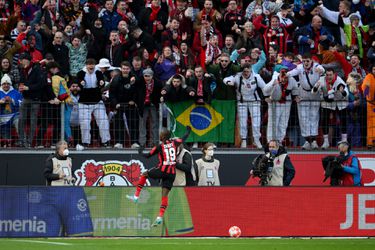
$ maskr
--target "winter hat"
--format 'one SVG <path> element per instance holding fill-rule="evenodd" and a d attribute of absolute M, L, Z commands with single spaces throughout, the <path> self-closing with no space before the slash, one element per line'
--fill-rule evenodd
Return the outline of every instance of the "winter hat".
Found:
<path fill-rule="evenodd" d="M 4 74 L 4 75 L 1 79 L 1 85 L 3 85 L 5 83 L 10 83 L 8 84 L 12 85 L 12 83 L 11 79 L 8 74 Z"/>
<path fill-rule="evenodd" d="M 153 70 L 150 68 L 145 68 L 147 69 L 143 70 L 143 75 L 149 75 L 153 76 L 154 74 Z"/>

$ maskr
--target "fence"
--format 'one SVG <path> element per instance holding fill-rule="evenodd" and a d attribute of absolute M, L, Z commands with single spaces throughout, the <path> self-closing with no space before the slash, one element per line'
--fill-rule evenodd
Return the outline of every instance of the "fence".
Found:
<path fill-rule="evenodd" d="M 78 144 L 93 147 L 109 147 L 122 148 L 137 147 L 141 145 L 148 147 L 158 143 L 158 133 L 162 127 L 168 127 L 173 131 L 175 136 L 182 136 L 186 124 L 194 128 L 187 142 L 194 143 L 203 143 L 208 141 L 218 143 L 218 147 L 246 147 L 259 146 L 259 141 L 262 145 L 274 138 L 289 147 L 299 147 L 304 145 L 306 139 L 311 142 L 316 141 L 321 147 L 327 141 L 332 148 L 339 140 L 346 139 L 355 147 L 364 147 L 374 145 L 375 135 L 375 122 L 371 111 L 374 105 L 370 104 L 368 110 L 365 102 L 357 104 L 351 103 L 345 108 L 341 110 L 337 109 L 338 104 L 313 101 L 304 101 L 297 103 L 289 101 L 281 102 L 248 102 L 220 101 L 216 100 L 209 104 L 196 104 L 192 101 L 169 104 L 161 104 L 161 108 L 150 106 L 141 111 L 134 105 L 124 105 L 112 111 L 107 103 L 85 104 L 68 105 L 64 103 L 57 105 L 48 103 L 28 102 L 23 102 L 16 113 L 6 113 L 6 107 L 1 106 L 0 125 L 1 147 L 12 147 L 40 148 L 53 146 L 59 139 L 66 139 L 72 147 Z"/>
<path fill-rule="evenodd" d="M 125 199 L 125 195 L 133 193 L 135 188 L 113 187 L 104 188 L 74 187 L 0 187 L 0 237 L 49 237 L 74 236 L 228 236 L 228 229 L 233 225 L 239 226 L 244 237 L 266 236 L 375 236 L 375 188 L 322 188 L 310 187 L 288 188 L 226 188 L 220 187 L 198 188 L 172 188 L 169 197 L 169 205 L 166 211 L 163 225 L 151 229 L 151 224 L 158 213 L 161 196 L 160 188 L 146 187 L 141 193 L 139 204 L 136 205 Z"/>

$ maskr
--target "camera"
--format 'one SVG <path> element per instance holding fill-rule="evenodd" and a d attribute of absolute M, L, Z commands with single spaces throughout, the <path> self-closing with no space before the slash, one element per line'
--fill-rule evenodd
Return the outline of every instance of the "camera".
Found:
<path fill-rule="evenodd" d="M 271 174 L 273 169 L 273 162 L 274 158 L 272 156 L 268 156 L 265 154 L 257 156 L 253 161 L 252 164 L 252 169 L 254 177 L 258 177 L 260 179 L 259 182 L 260 185 L 263 186 L 267 185 L 270 180 L 271 180 L 272 176 Z"/>
<path fill-rule="evenodd" d="M 340 185 L 340 181 L 343 174 L 342 166 L 341 165 L 344 161 L 344 159 L 340 156 L 327 156 L 323 158 L 322 157 L 322 162 L 323 168 L 325 172 L 325 177 L 323 181 L 323 184 L 329 177 L 330 179 L 330 185 L 333 186 L 338 186 Z"/>

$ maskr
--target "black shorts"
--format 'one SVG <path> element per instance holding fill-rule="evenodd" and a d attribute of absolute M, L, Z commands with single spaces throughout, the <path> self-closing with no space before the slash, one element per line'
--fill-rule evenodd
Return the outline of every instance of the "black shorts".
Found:
<path fill-rule="evenodd" d="M 160 168 L 156 167 L 149 169 L 148 172 L 148 177 L 152 178 L 153 179 L 161 179 L 162 183 L 162 187 L 171 190 L 173 183 L 175 179 L 175 174 L 168 173 L 162 172 Z"/>

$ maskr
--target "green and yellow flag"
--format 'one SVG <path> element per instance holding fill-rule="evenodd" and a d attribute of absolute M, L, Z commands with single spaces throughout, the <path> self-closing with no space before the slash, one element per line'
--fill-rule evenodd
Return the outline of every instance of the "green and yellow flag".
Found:
<path fill-rule="evenodd" d="M 213 100 L 211 104 L 206 104 L 202 105 L 194 103 L 193 101 L 187 101 L 176 103 L 168 103 L 167 105 L 171 112 L 171 119 L 172 123 L 175 122 L 175 129 L 174 134 L 180 137 L 184 134 L 188 125 L 192 127 L 192 132 L 186 142 L 219 142 L 232 143 L 234 142 L 235 122 L 235 101 L 225 101 Z"/>

